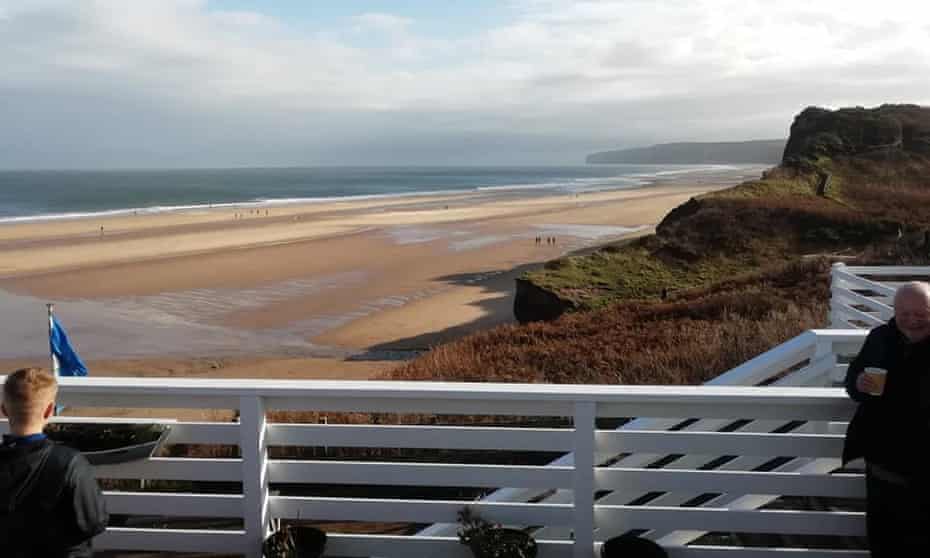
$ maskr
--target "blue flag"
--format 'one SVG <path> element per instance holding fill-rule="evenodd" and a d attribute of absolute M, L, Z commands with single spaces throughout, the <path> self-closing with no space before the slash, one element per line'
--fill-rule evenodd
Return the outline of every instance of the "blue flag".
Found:
<path fill-rule="evenodd" d="M 64 329 L 53 316 L 50 316 L 50 335 L 49 339 L 51 352 L 58 364 L 58 375 L 63 376 L 86 376 L 88 372 L 85 365 L 71 345 Z"/>

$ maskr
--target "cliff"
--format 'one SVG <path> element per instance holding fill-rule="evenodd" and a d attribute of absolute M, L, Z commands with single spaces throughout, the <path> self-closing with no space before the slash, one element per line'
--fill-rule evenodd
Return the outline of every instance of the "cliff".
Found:
<path fill-rule="evenodd" d="M 852 264 L 930 264 L 930 156 L 927 151 L 926 107 L 886 105 L 875 109 L 807 109 L 796 117 L 783 164 L 758 178 L 728 189 L 699 196 L 671 211 L 658 226 L 656 234 L 621 245 L 607 246 L 589 255 L 562 257 L 521 278 L 514 310 L 521 321 L 550 320 L 521 325 L 504 325 L 439 347 L 392 372 L 390 378 L 459 381 L 510 381 L 677 384 L 702 382 L 806 330 L 825 325 L 829 306 L 829 262 L 841 259 Z"/>
<path fill-rule="evenodd" d="M 699 196 L 671 211 L 657 227 L 656 234 L 620 247 L 612 247 L 584 257 L 563 258 L 523 277 L 526 284 L 516 293 L 515 313 L 520 321 L 543 320 L 566 311 L 592 309 L 628 300 L 653 300 L 696 288 L 706 288 L 718 281 L 819 254 L 836 254 L 876 262 L 930 262 L 930 157 L 930 108 L 908 105 L 885 105 L 873 109 L 855 108 L 835 110 L 807 108 L 795 117 L 781 164 L 758 178 L 730 189 Z M 533 298 L 519 296 L 524 292 L 534 292 Z"/>
<path fill-rule="evenodd" d="M 830 159 L 855 157 L 875 161 L 900 160 L 913 156 L 930 156 L 930 108 L 913 105 L 883 105 L 876 108 L 845 108 L 833 111 L 815 107 L 809 107 L 797 115 L 791 127 L 791 134 L 784 151 L 783 164 L 793 166 L 813 165 L 823 159 Z"/>
<path fill-rule="evenodd" d="M 785 140 L 754 140 L 756 141 L 707 143 L 691 142 L 660 144 L 646 147 L 600 152 L 589 155 L 586 159 L 587 164 L 615 164 L 619 163 L 636 164 L 777 164 L 781 159 L 785 146 Z"/>

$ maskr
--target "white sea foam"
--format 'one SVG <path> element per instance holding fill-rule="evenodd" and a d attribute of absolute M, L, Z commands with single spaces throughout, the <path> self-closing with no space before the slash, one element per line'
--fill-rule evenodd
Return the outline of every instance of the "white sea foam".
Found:
<path fill-rule="evenodd" d="M 150 206 L 86 212 L 72 212 L 23 216 L 5 217 L 0 218 L 0 224 L 92 218 L 132 215 L 140 214 L 147 215 L 174 212 L 201 211 L 226 208 L 230 209 L 340 202 L 351 202 L 371 200 L 411 197 L 410 198 L 438 195 L 469 194 L 474 190 L 438 190 L 434 191 L 348 196 L 292 198 L 258 199 L 249 201 L 165 206 Z"/>

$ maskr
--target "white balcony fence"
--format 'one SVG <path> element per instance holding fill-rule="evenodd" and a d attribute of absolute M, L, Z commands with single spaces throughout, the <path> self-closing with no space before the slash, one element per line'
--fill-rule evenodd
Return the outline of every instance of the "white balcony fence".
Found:
<path fill-rule="evenodd" d="M 861 499 L 865 487 L 860 473 L 837 473 L 843 434 L 854 405 L 840 389 L 830 387 L 845 373 L 836 356 L 855 353 L 865 336 L 862 330 L 820 330 L 807 332 L 701 386 L 618 386 L 107 378 L 62 379 L 61 402 L 77 408 L 110 407 L 166 409 L 239 409 L 238 423 L 177 422 L 168 444 L 231 445 L 240 448 L 237 457 L 159 457 L 126 465 L 97 467 L 98 478 L 144 480 L 148 488 L 106 491 L 110 513 L 130 516 L 126 527 L 111 526 L 95 543 L 103 549 L 191 552 L 260 556 L 260 543 L 274 519 L 331 522 L 327 556 L 469 557 L 452 532 L 440 532 L 466 504 L 491 521 L 534 529 L 542 558 L 595 556 L 601 541 L 634 528 L 661 542 L 674 558 L 765 557 L 849 558 L 867 555 L 861 550 L 793 548 L 745 548 L 724 539 L 698 539 L 708 532 L 846 537 L 864 534 L 864 516 L 855 510 L 805 510 L 780 496 Z M 336 422 L 337 413 L 382 413 L 380 424 L 280 424 L 267 421 L 266 411 L 328 412 Z M 272 459 L 268 454 L 281 446 L 312 448 L 388 448 L 377 460 L 324 455 L 309 459 Z M 456 426 L 382 424 L 402 414 L 472 417 Z M 441 526 L 406 534 L 359 534 L 351 522 Z M 557 417 L 551 424 L 492 426 L 483 417 Z M 441 459 L 392 457 L 394 449 L 449 450 Z M 522 452 L 572 453 L 549 464 L 546 459 L 510 464 Z M 497 489 L 490 498 L 475 500 L 476 488 Z M 608 421 L 620 417 L 636 417 L 615 430 Z M 455 457 L 460 450 L 474 450 L 468 460 Z"/>
<path fill-rule="evenodd" d="M 890 319 L 893 314 L 893 299 L 895 291 L 902 283 L 915 280 L 926 281 L 930 280 L 930 266 L 848 266 L 838 262 L 832 269 L 830 320 L 832 328 L 861 328 L 870 329 Z"/>

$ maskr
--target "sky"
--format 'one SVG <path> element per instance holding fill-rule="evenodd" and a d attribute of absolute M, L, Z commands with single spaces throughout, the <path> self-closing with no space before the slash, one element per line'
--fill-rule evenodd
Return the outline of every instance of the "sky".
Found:
<path fill-rule="evenodd" d="M 930 104 L 930 4 L 924 1 L 792 0 L 459 0 L 265 0 L 0 0 L 0 169 L 137 168 L 346 165 L 498 165 L 581 164 L 588 152 L 676 141 L 728 141 L 787 137 L 793 116 L 808 106 L 872 106 L 887 102 Z"/>

